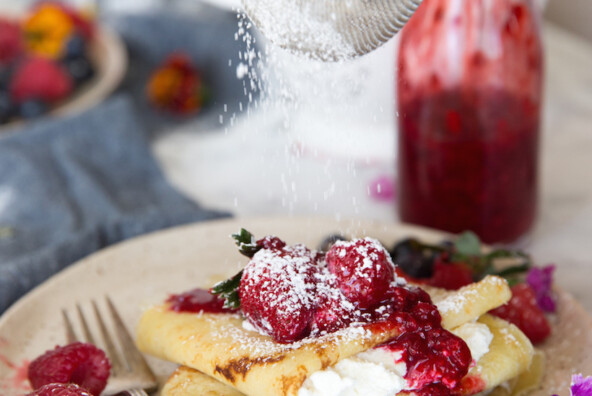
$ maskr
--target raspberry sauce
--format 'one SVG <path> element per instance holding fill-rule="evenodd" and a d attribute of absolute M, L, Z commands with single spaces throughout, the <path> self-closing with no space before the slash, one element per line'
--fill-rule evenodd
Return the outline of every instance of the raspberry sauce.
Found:
<path fill-rule="evenodd" d="M 409 289 L 397 287 L 392 290 L 392 301 L 385 303 L 394 309 L 389 316 L 389 321 L 397 324 L 401 332 L 399 336 L 381 347 L 396 352 L 402 352 L 402 361 L 406 364 L 407 370 L 405 377 L 411 389 L 415 394 L 429 396 L 440 395 L 444 396 L 453 394 L 453 390 L 461 385 L 462 378 L 466 376 L 472 362 L 472 358 L 469 348 L 462 339 L 442 328 L 441 323 L 441 317 L 436 307 L 426 293 L 416 288 Z"/>
<path fill-rule="evenodd" d="M 197 288 L 190 291 L 170 296 L 166 301 L 170 304 L 170 309 L 176 312 L 183 312 L 198 313 L 202 312 L 209 313 L 231 313 L 236 311 L 234 310 L 224 308 L 224 301 L 216 296 L 212 295 L 208 290 Z"/>

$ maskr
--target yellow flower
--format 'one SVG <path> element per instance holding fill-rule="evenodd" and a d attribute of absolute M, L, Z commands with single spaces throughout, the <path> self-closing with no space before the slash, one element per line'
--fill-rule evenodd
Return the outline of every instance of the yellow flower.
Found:
<path fill-rule="evenodd" d="M 60 5 L 49 3 L 45 3 L 36 7 L 33 12 L 23 23 L 23 30 L 25 34 L 25 42 L 29 51 L 38 55 L 54 59 L 61 57 L 68 39 L 74 29 L 74 25 L 70 16 L 61 9 Z"/>

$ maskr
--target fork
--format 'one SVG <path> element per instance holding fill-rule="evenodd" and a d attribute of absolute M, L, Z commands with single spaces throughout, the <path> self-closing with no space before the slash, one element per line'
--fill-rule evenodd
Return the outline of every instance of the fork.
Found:
<path fill-rule="evenodd" d="M 99 332 L 103 341 L 104 349 L 111 363 L 111 373 L 109 386 L 110 394 L 137 396 L 147 396 L 149 392 L 156 390 L 158 384 L 155 376 L 142 355 L 136 347 L 121 318 L 110 299 L 106 297 L 106 302 L 121 353 L 118 352 L 114 339 L 109 332 L 95 300 L 91 302 Z M 85 341 L 100 347 L 92 333 L 87 320 L 80 305 L 77 303 L 76 307 L 83 335 L 82 339 L 77 337 L 72 324 L 66 310 L 61 310 L 66 329 L 66 335 L 68 343 L 79 341 Z"/>

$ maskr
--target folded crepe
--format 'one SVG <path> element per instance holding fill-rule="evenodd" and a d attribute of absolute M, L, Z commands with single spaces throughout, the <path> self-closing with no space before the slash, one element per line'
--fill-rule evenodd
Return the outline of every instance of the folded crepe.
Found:
<path fill-rule="evenodd" d="M 376 324 L 349 327 L 321 337 L 309 338 L 290 344 L 278 344 L 269 337 L 243 327 L 243 319 L 237 314 L 178 313 L 170 310 L 167 303 L 150 309 L 143 314 L 137 330 L 137 344 L 142 351 L 183 366 L 170 378 L 163 391 L 162 395 L 209 395 L 296 396 L 304 381 L 313 373 L 334 365 L 338 362 L 386 342 L 399 335 L 397 330 Z M 469 381 L 482 381 L 486 389 L 491 389 L 527 370 L 532 360 L 533 348 L 529 341 L 519 329 L 503 320 L 484 315 L 488 311 L 507 302 L 512 296 L 506 281 L 490 275 L 480 282 L 469 285 L 454 292 L 445 292 L 435 289 L 428 290 L 441 313 L 444 328 L 451 330 L 470 322 L 479 321 L 488 326 L 493 336 L 489 350 L 465 378 L 468 395 L 470 387 Z"/>

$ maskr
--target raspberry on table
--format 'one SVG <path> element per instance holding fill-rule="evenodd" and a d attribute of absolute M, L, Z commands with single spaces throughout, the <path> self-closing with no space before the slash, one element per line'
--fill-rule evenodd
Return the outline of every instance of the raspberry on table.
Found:
<path fill-rule="evenodd" d="M 28 369 L 28 378 L 33 388 L 37 389 L 45 385 L 55 383 L 67 384 L 74 383 L 84 388 L 93 395 L 98 396 L 106 386 L 110 371 L 110 363 L 103 351 L 91 344 L 77 342 L 64 346 L 58 346 L 54 349 L 46 352 L 31 362 Z"/>
<path fill-rule="evenodd" d="M 72 383 L 65 384 L 57 383 L 51 383 L 43 386 L 26 395 L 29 396 L 95 396 L 85 389 L 76 384 Z"/>
<path fill-rule="evenodd" d="M 261 331 L 273 337 L 275 341 L 283 343 L 293 342 L 307 336 L 310 329 L 310 325 L 316 305 L 316 281 L 315 274 L 318 270 L 314 253 L 300 245 L 269 249 L 263 248 L 256 253 L 245 268 L 239 286 L 239 292 L 242 312 L 251 323 Z"/>
<path fill-rule="evenodd" d="M 395 279 L 395 270 L 389 254 L 379 242 L 370 238 L 348 241 L 337 241 L 326 254 L 326 261 L 330 272 L 335 275 L 339 288 L 350 301 L 360 308 L 371 308 L 383 300 L 391 284 Z"/>

